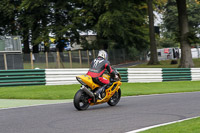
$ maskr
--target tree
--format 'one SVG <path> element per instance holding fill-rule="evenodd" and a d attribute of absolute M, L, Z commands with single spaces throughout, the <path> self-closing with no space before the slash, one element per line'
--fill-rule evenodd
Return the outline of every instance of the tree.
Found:
<path fill-rule="evenodd" d="M 24 51 L 25 53 L 29 53 L 29 45 L 31 44 L 33 47 L 33 51 L 34 53 L 38 53 L 38 44 L 42 42 L 43 41 L 47 42 L 48 39 L 49 41 L 49 26 L 48 24 L 50 23 L 49 18 L 51 12 L 50 9 L 50 2 L 49 2 L 46 0 L 23 0 L 20 6 L 19 11 L 20 15 L 19 16 L 19 22 L 21 27 L 20 31 L 21 30 L 23 38 L 24 47 Z"/>
<path fill-rule="evenodd" d="M 125 48 L 130 52 L 128 53 L 132 53 L 138 50 L 139 51 L 147 50 L 148 46 L 148 29 L 146 21 L 147 16 L 147 12 L 146 3 L 142 1 L 138 0 L 134 1 L 130 0 L 123 1 L 119 0 L 98 0 L 94 1 L 90 0 L 86 1 L 83 0 L 81 4 L 79 5 L 83 5 L 80 9 L 81 17 L 85 19 L 83 19 L 84 28 L 81 29 L 86 29 L 86 31 L 90 30 L 94 31 L 97 35 L 97 39 L 94 43 L 94 48 L 99 49 L 111 49 L 113 48 L 118 49 Z"/>
<path fill-rule="evenodd" d="M 150 50 L 151 54 L 150 57 L 150 61 L 147 63 L 150 65 L 154 65 L 159 64 L 157 53 L 157 48 L 155 38 L 154 23 L 153 11 L 153 7 L 152 4 L 153 6 L 152 0 L 147 0 L 148 7 L 149 23 L 149 29 L 150 45 Z"/>
<path fill-rule="evenodd" d="M 1 0 L 0 9 L 0 35 L 18 35 L 19 26 L 16 19 L 17 19 L 18 15 L 18 11 L 17 10 L 19 9 L 17 9 L 20 4 L 21 4 L 21 0 Z"/>
<path fill-rule="evenodd" d="M 67 1 L 61 0 L 9 0 L 11 1 L 2 0 L 0 11 L 3 15 L 0 16 L 1 20 L 0 25 L 1 23 L 0 29 L 2 34 L 8 34 L 12 35 L 17 34 L 22 36 L 24 45 L 25 53 L 29 53 L 30 50 L 29 47 L 30 44 L 34 46 L 34 52 L 38 52 L 37 49 L 38 44 L 43 41 L 44 41 L 46 45 L 49 40 L 49 35 L 50 33 L 54 34 L 55 38 L 58 42 L 63 39 L 70 40 L 71 43 L 75 42 L 79 42 L 80 38 L 80 32 L 86 32 L 90 30 L 94 31 L 97 35 L 97 41 L 93 43 L 99 47 L 96 49 L 103 48 L 103 49 L 110 48 L 122 48 L 126 47 L 131 52 L 135 50 L 143 51 L 143 50 L 148 48 L 148 29 L 146 21 L 147 16 L 146 7 L 146 3 L 142 1 L 138 0 L 133 1 L 131 0 L 124 1 L 118 0 L 70 0 Z M 9 32 L 11 31 L 15 31 L 17 33 Z M 59 47 L 63 47 L 63 45 L 58 45 Z M 5 10 L 7 6 L 8 10 Z"/>
<path fill-rule="evenodd" d="M 171 35 L 170 38 L 174 38 L 174 41 L 178 42 L 179 40 L 179 34 L 178 17 L 178 12 L 176 2 L 176 0 L 169 0 L 165 6 L 163 7 L 165 11 L 164 10 L 163 16 L 163 20 L 164 24 L 161 26 L 165 28 L 164 32 L 165 31 L 167 32 Z M 199 30 L 200 20 L 199 22 L 200 16 L 198 15 L 200 11 L 200 4 L 197 4 L 196 0 L 189 0 L 187 4 L 187 11 L 188 17 L 189 31 L 190 29 L 189 36 L 189 40 L 190 44 L 199 43 L 198 34 L 200 34 L 200 28 Z M 164 36 L 166 35 L 164 34 L 163 34 Z M 175 39 L 174 37 L 175 35 Z"/>
<path fill-rule="evenodd" d="M 162 30 L 161 34 L 163 34 L 161 36 L 156 38 L 157 46 L 160 48 L 164 48 L 175 47 L 179 47 L 179 43 L 176 41 L 175 40 L 176 36 L 172 34 L 170 33 L 172 32 L 168 32 L 164 31 L 164 33 Z"/>
<path fill-rule="evenodd" d="M 188 40 L 189 29 L 188 22 L 186 7 L 186 0 L 176 0 L 177 4 L 178 12 L 179 28 L 180 34 L 181 53 L 181 62 L 179 67 L 184 68 L 189 68 L 194 66 L 193 59 L 192 61 L 191 47 Z"/>

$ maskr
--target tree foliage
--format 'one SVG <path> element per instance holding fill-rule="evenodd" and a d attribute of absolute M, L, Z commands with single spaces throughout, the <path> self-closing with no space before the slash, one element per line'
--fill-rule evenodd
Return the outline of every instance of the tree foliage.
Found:
<path fill-rule="evenodd" d="M 7 35 L 18 34 L 19 26 L 17 22 L 18 14 L 18 7 L 21 3 L 21 1 L 19 0 L 1 0 L 0 9 L 0 35 Z"/>
<path fill-rule="evenodd" d="M 129 48 L 133 47 L 138 50 L 142 51 L 142 50 L 147 48 L 148 36 L 147 38 L 148 32 L 146 20 L 147 16 L 146 7 L 146 3 L 139 0 L 134 1 L 128 0 L 124 1 L 118 0 L 66 0 L 68 1 L 60 0 L 12 0 L 8 1 L 6 0 L 2 0 L 0 11 L 1 15 L 0 29 L 0 33 L 4 35 L 21 35 L 27 52 L 29 51 L 29 45 L 30 43 L 37 48 L 37 46 L 41 41 L 48 42 L 49 38 L 49 34 L 53 34 L 58 41 L 63 38 L 70 40 L 71 43 L 76 42 L 80 43 L 80 33 L 83 32 L 92 31 L 97 34 L 97 40 L 93 43 L 92 47 L 96 49 L 105 48 L 120 48 L 125 47 Z"/>
<path fill-rule="evenodd" d="M 199 43 L 200 41 L 198 38 L 198 36 L 200 33 L 199 24 L 200 26 L 200 16 L 198 15 L 200 11 L 200 4 L 197 3 L 196 0 L 187 0 L 187 5 L 188 23 L 190 32 L 188 33 L 189 37 L 188 39 L 189 39 L 190 44 Z M 163 18 L 164 22 L 163 27 L 165 27 L 168 33 L 169 31 L 171 35 L 171 38 L 174 38 L 174 41 L 179 42 L 180 38 L 179 39 L 179 34 L 178 17 L 178 12 L 176 4 L 176 0 L 169 0 L 165 6 L 165 11 L 163 14 Z M 172 36 L 176 36 L 175 38 Z"/>
<path fill-rule="evenodd" d="M 147 37 L 147 25 L 145 24 L 146 8 L 143 7 L 145 3 L 134 3 L 131 1 L 119 1 L 113 0 L 112 3 L 108 4 L 108 8 L 107 8 L 105 13 L 101 14 L 101 15 L 98 22 L 95 27 L 95 28 L 97 32 L 102 37 L 106 37 L 110 40 L 113 40 L 113 43 L 115 43 L 114 47 L 122 48 L 123 47 L 135 46 L 137 49 L 141 50 L 145 48 L 146 47 Z"/>
<path fill-rule="evenodd" d="M 82 44 L 84 48 L 102 49 L 125 48 L 129 50 L 129 53 L 145 50 L 149 48 L 148 44 L 150 40 L 148 36 L 149 31 L 148 28 L 148 22 L 147 5 L 146 1 L 136 0 L 66 0 L 1 0 L 0 9 L 0 35 L 19 35 L 22 37 L 25 49 L 25 52 L 29 52 L 29 44 L 33 45 L 33 52 L 38 52 L 38 44 L 43 41 L 48 47 L 49 39 L 49 34 L 54 35 L 60 51 L 62 51 L 65 44 L 62 40 L 70 41 L 72 43 L 76 42 Z M 174 38 L 177 42 L 181 40 L 189 43 L 187 44 L 198 43 L 199 41 L 198 36 L 200 33 L 199 27 L 200 23 L 200 15 L 199 17 L 200 7 L 199 0 L 187 0 L 187 14 L 178 13 L 176 2 L 181 0 L 160 0 L 156 1 L 152 1 L 153 3 L 154 10 L 163 13 L 164 23 L 162 26 L 167 32 L 167 34 L 163 34 L 166 40 L 160 40 L 166 48 L 173 43 L 169 38 Z M 189 29 L 186 34 L 179 31 L 184 29 L 178 28 L 180 25 L 180 17 L 178 22 L 178 18 L 180 14 L 184 16 L 188 15 L 188 20 Z M 82 32 L 87 32 L 92 30 L 96 35 L 97 39 L 93 43 L 89 45 L 85 37 L 79 35 Z M 186 19 L 182 19 L 186 22 Z"/>

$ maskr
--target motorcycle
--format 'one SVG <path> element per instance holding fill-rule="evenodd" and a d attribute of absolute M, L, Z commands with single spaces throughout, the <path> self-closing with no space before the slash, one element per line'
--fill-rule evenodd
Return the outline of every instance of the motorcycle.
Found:
<path fill-rule="evenodd" d="M 92 77 L 88 75 L 81 75 L 76 77 L 76 78 L 81 85 L 82 83 L 82 86 L 80 88 L 76 93 L 73 100 L 74 106 L 77 110 L 85 110 L 90 106 L 96 105 L 99 104 L 106 103 L 111 106 L 115 106 L 120 100 L 121 96 L 121 91 L 120 87 L 122 83 L 121 82 L 121 77 L 119 73 L 115 70 L 117 74 L 116 73 L 115 78 L 111 78 L 108 74 L 103 74 L 103 77 L 110 81 L 111 85 L 101 93 L 102 100 L 95 97 L 94 92 L 101 87 L 101 86 L 93 82 Z"/>

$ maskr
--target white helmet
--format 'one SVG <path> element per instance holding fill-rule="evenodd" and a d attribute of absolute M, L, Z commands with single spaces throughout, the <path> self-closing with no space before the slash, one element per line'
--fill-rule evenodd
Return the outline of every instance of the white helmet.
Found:
<path fill-rule="evenodd" d="M 101 57 L 105 59 L 106 60 L 108 60 L 108 55 L 106 51 L 102 50 L 100 50 L 98 54 L 98 57 Z"/>

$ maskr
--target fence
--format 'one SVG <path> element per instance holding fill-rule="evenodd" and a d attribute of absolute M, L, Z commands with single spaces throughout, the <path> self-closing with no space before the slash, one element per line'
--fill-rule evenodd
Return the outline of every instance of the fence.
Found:
<path fill-rule="evenodd" d="M 60 53 L 58 52 L 48 52 L 32 53 L 28 54 L 18 53 L 19 57 L 19 59 L 15 59 L 14 61 L 16 60 L 20 60 L 21 65 L 19 63 L 12 67 L 7 67 L 11 64 L 13 65 L 12 61 L 14 60 L 10 61 L 9 56 L 13 55 L 15 57 L 16 54 L 12 53 L 2 53 L 2 58 L 0 58 L 0 70 L 14 69 L 33 69 L 37 68 L 44 69 L 49 69 L 60 68 L 58 69 L 65 68 L 87 68 L 90 66 L 90 62 L 97 56 L 98 52 L 98 50 L 79 50 L 75 51 L 65 51 Z M 113 49 L 111 50 L 107 50 L 109 56 L 109 60 L 111 64 L 111 65 L 115 65 L 123 63 L 131 62 L 136 61 L 142 61 L 146 60 L 146 57 L 145 52 L 134 54 L 136 55 L 130 56 L 129 53 L 124 49 Z"/>
<path fill-rule="evenodd" d="M 0 70 L 16 69 L 23 69 L 23 57 L 21 53 L 8 52 L 6 53 L 0 53 Z"/>
<path fill-rule="evenodd" d="M 88 68 L 83 68 L 81 69 L 39 69 L 31 70 L 33 69 L 27 70 L 1 70 L 0 73 L 0 87 L 3 86 L 8 86 L 27 85 L 58 85 L 71 84 L 75 84 L 79 83 L 77 82 L 75 77 L 78 75 L 86 74 L 88 70 Z M 164 69 L 158 68 L 117 68 L 117 69 L 120 73 L 122 77 L 122 82 L 136 83 L 137 82 L 155 82 L 174 81 L 200 81 L 200 68 L 183 68 L 175 68 L 177 69 L 171 68 Z"/>

